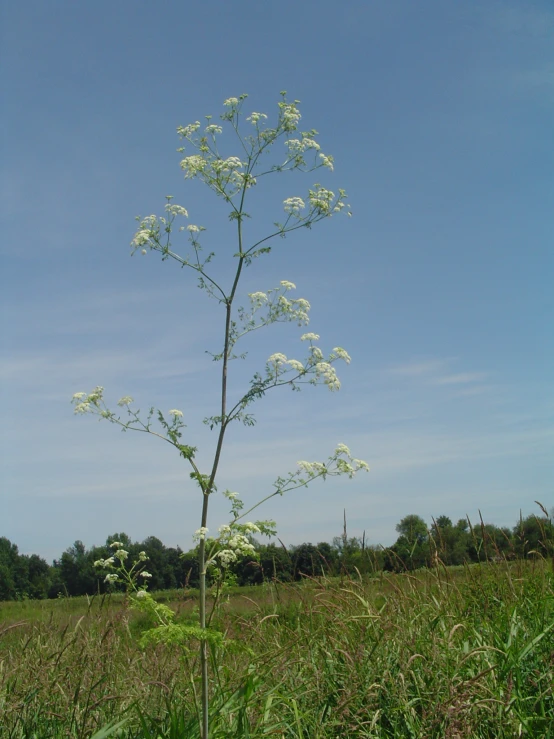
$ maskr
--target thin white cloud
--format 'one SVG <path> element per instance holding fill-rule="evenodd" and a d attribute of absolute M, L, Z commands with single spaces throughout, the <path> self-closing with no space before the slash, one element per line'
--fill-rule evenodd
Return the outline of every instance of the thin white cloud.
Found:
<path fill-rule="evenodd" d="M 449 371 L 452 364 L 455 360 L 452 358 L 445 358 L 443 359 L 434 359 L 422 361 L 413 361 L 393 367 L 388 370 L 388 374 L 397 377 L 418 378 L 429 384 L 438 385 L 465 385 L 473 383 L 482 382 L 488 377 L 487 373 L 481 372 L 462 372 L 454 373 Z"/>
<path fill-rule="evenodd" d="M 435 373 L 444 371 L 449 365 L 452 360 L 446 359 L 435 359 L 423 361 L 413 361 L 390 368 L 389 373 L 393 375 L 411 377 L 427 376 Z"/>
<path fill-rule="evenodd" d="M 434 379 L 434 382 L 439 385 L 446 385 L 467 384 L 476 382 L 480 382 L 487 377 L 486 373 L 478 372 L 480 373 L 461 373 L 441 376 Z"/>

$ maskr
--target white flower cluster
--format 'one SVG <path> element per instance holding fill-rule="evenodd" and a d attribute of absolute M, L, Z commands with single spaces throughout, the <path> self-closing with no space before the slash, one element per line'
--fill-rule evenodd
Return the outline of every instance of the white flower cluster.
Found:
<path fill-rule="evenodd" d="M 266 293 L 258 291 L 259 292 L 250 293 L 248 296 L 250 300 L 253 307 L 257 309 L 261 307 L 268 302 L 268 296 Z"/>
<path fill-rule="evenodd" d="M 179 205 L 169 203 L 165 205 L 165 209 L 170 215 L 188 217 L 188 211 L 183 207 Z"/>
<path fill-rule="evenodd" d="M 193 536 L 193 539 L 197 541 L 205 540 L 206 536 L 209 532 L 208 528 L 205 527 L 201 527 L 197 530 L 196 530 Z"/>
<path fill-rule="evenodd" d="M 287 132 L 292 132 L 296 129 L 301 118 L 301 115 L 296 104 L 300 101 L 296 101 L 293 103 L 279 102 L 280 111 L 283 123 L 283 129 Z"/>
<path fill-rule="evenodd" d="M 267 120 L 268 116 L 266 114 L 254 112 L 245 119 L 253 124 L 251 125 L 258 125 L 259 121 Z"/>
<path fill-rule="evenodd" d="M 82 392 L 78 392 L 73 395 L 71 401 L 74 405 L 74 412 L 77 414 L 84 414 L 90 412 L 95 412 L 99 407 L 103 400 L 103 393 L 104 389 L 102 386 L 98 386 L 89 394 Z"/>
<path fill-rule="evenodd" d="M 180 162 L 180 166 L 185 174 L 185 179 L 189 179 L 193 178 L 205 170 L 208 165 L 207 159 L 199 155 L 191 155 L 186 157 Z"/>
<path fill-rule="evenodd" d="M 169 411 L 169 414 L 173 416 L 175 418 L 182 418 L 183 416 L 183 412 L 179 410 L 175 409 L 173 409 Z"/>
<path fill-rule="evenodd" d="M 218 173 L 225 173 L 233 171 L 242 168 L 244 165 L 240 158 L 235 156 L 231 156 L 226 159 L 217 159 L 213 161 L 211 165 L 214 171 Z"/>
<path fill-rule="evenodd" d="M 101 559 L 97 560 L 93 563 L 94 567 L 101 568 L 110 568 L 114 566 L 115 562 L 115 561 L 114 557 L 110 557 L 106 559 Z"/>
<path fill-rule="evenodd" d="M 310 480 L 319 477 L 336 476 L 346 474 L 351 480 L 358 471 L 369 471 L 369 465 L 364 461 L 352 457 L 350 450 L 345 444 L 338 444 L 332 457 L 330 457 L 326 463 L 320 462 L 308 462 L 303 460 L 296 463 L 300 470 L 299 475 L 305 474 Z"/>
<path fill-rule="evenodd" d="M 290 359 L 285 355 L 281 353 L 275 353 L 268 358 L 266 364 L 270 370 L 270 374 L 276 379 L 282 374 L 283 374 L 290 368 L 296 373 L 303 374 L 308 370 L 301 361 L 294 359 Z"/>
<path fill-rule="evenodd" d="M 254 523 L 248 522 L 240 525 L 234 525 L 226 524 L 219 527 L 219 535 L 218 540 L 219 544 L 222 548 L 213 555 L 211 559 L 207 564 L 213 566 L 219 564 L 222 568 L 226 568 L 240 557 L 255 554 L 255 547 L 248 538 L 248 534 L 260 534 L 260 528 Z"/>
<path fill-rule="evenodd" d="M 321 158 L 322 162 L 321 162 L 323 166 L 328 168 L 331 171 L 335 170 L 334 169 L 334 160 L 332 156 L 326 155 L 324 153 L 320 153 L 319 156 Z"/>
<path fill-rule="evenodd" d="M 340 359 L 348 364 L 351 360 L 349 354 L 342 347 L 336 347 L 326 360 L 321 349 L 312 343 L 321 339 L 318 334 L 310 332 L 302 335 L 300 340 L 310 342 L 308 359 L 304 363 L 294 359 L 289 359 L 283 353 L 275 353 L 266 360 L 266 370 L 269 379 L 276 382 L 283 375 L 292 370 L 301 376 L 309 374 L 313 376 L 309 383 L 314 384 L 323 383 L 332 391 L 339 391 L 341 384 L 332 363 Z M 294 383 L 294 379 L 290 381 Z"/>
<path fill-rule="evenodd" d="M 230 97 L 224 101 L 223 105 L 227 107 L 233 107 L 237 106 L 239 102 L 238 98 L 234 97 Z"/>
<path fill-rule="evenodd" d="M 179 126 L 177 129 L 177 133 L 183 138 L 189 138 L 193 134 L 199 129 L 201 125 L 199 121 L 196 122 L 183 127 Z"/>
<path fill-rule="evenodd" d="M 309 199 L 311 207 L 320 214 L 329 214 L 331 211 L 331 207 L 332 203 L 335 198 L 335 193 L 319 185 L 315 185 L 315 190 L 309 190 Z"/>
<path fill-rule="evenodd" d="M 157 215 L 150 215 L 141 219 L 137 218 L 139 222 L 139 227 L 132 240 L 131 245 L 133 252 L 140 248 L 147 246 L 152 248 L 159 234 L 159 225 Z M 143 253 L 146 253 L 143 248 Z"/>
<path fill-rule="evenodd" d="M 289 156 L 297 156 L 303 153 L 309 149 L 313 149 L 319 151 L 321 147 L 314 139 L 306 136 L 301 139 L 288 139 L 285 143 L 289 151 Z"/>
<path fill-rule="evenodd" d="M 133 402 L 133 398 L 130 396 L 124 396 L 118 401 L 117 405 L 121 407 L 128 406 Z"/>
<path fill-rule="evenodd" d="M 315 377 L 322 380 L 325 385 L 332 391 L 337 391 L 340 389 L 341 385 L 334 368 L 330 363 L 323 361 L 317 361 L 314 366 Z"/>
<path fill-rule="evenodd" d="M 243 321 L 247 323 L 252 321 L 254 314 L 261 308 L 267 305 L 267 314 L 260 325 L 264 325 L 276 322 L 296 322 L 298 326 L 307 325 L 309 321 L 310 302 L 302 298 L 287 299 L 283 293 L 296 289 L 296 285 L 290 281 L 282 280 L 279 287 L 271 289 L 265 293 L 260 291 L 248 294 L 251 302 L 251 314 L 243 314 Z M 249 331 L 254 327 L 250 322 Z"/>
<path fill-rule="evenodd" d="M 349 354 L 343 348 L 339 347 L 335 347 L 329 358 L 333 359 L 337 358 L 343 360 L 347 364 L 351 363 L 351 358 Z"/>
<path fill-rule="evenodd" d="M 222 128 L 220 125 L 214 124 L 210 124 L 205 128 L 205 132 L 213 136 L 214 135 L 223 133 L 222 132 Z"/>
<path fill-rule="evenodd" d="M 299 215 L 300 211 L 305 208 L 305 203 L 303 199 L 299 197 L 293 197 L 284 199 L 283 204 L 285 212 L 294 215 Z"/>

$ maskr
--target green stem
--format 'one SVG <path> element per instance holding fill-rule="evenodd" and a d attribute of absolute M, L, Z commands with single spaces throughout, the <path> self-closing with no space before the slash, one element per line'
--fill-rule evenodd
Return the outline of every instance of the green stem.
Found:
<path fill-rule="evenodd" d="M 225 302 L 226 310 L 223 361 L 221 383 L 221 424 L 212 468 L 209 480 L 203 489 L 203 501 L 201 521 L 201 528 L 207 528 L 209 496 L 214 486 L 222 449 L 227 424 L 226 420 L 227 398 L 227 380 L 231 330 L 232 306 L 244 263 L 242 236 L 242 220 L 240 216 L 242 212 L 246 190 L 246 184 L 243 189 L 237 222 L 238 230 L 239 260 L 231 291 Z M 209 739 L 209 691 L 207 641 L 202 638 L 200 646 L 201 676 L 202 690 L 201 698 L 202 704 L 202 739 Z M 206 549 L 205 536 L 200 540 L 199 551 L 199 584 L 200 588 L 199 623 L 201 629 L 206 629 Z"/>

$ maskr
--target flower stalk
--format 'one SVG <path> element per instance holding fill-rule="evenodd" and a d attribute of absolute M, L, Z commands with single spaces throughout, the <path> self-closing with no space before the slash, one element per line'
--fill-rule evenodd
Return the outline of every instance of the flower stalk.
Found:
<path fill-rule="evenodd" d="M 199 288 L 219 301 L 224 309 L 221 349 L 211 354 L 213 360 L 221 362 L 218 411 L 203 422 L 216 431 L 217 439 L 211 468 L 204 474 L 195 461 L 197 448 L 182 441 L 185 425 L 183 411 L 174 408 L 166 414 L 152 407 L 145 416 L 133 408 L 133 397 L 124 395 L 113 412 L 105 403 L 103 386 L 72 396 L 75 414 L 93 414 L 126 430 L 148 433 L 172 445 L 190 468 L 190 477 L 198 484 L 202 497 L 200 525 L 193 538 L 197 541 L 200 585 L 198 628 L 179 626 L 171 609 L 156 603 L 147 590 L 148 572 L 144 569 L 142 556 L 129 568 L 126 564 L 127 552 L 115 541 L 113 555 L 94 564 L 105 570 L 107 584 L 124 584 L 135 606 L 155 614 L 158 625 L 142 638 L 177 642 L 183 649 L 188 639 L 200 641 L 201 717 L 201 739 L 209 738 L 209 694 L 208 643 L 220 647 L 224 637 L 211 629 L 206 614 L 207 574 L 210 567 L 221 579 L 239 556 L 256 556 L 253 535 L 276 535 L 274 521 L 245 522 L 244 518 L 272 497 L 304 487 L 318 479 L 341 475 L 351 478 L 358 472 L 369 469 L 366 463 L 353 457 L 345 444 L 339 444 L 325 462 L 298 461 L 296 470 L 274 481 L 271 491 L 246 510 L 238 494 L 225 489 L 224 494 L 231 504 L 230 521 L 219 527 L 218 536 L 209 538 L 209 498 L 215 492 L 221 454 L 228 429 L 235 420 L 251 427 L 256 421 L 249 407 L 273 389 L 285 386 L 297 391 L 305 384 L 324 385 L 333 392 L 341 389 L 335 366 L 338 361 L 350 363 L 350 355 L 339 346 L 326 355 L 319 345 L 320 335 L 310 332 L 299 336 L 305 351 L 304 359 L 289 358 L 281 352 L 274 352 L 240 395 L 230 400 L 227 393 L 230 361 L 247 356 L 237 353 L 237 346 L 245 335 L 279 322 L 289 322 L 301 327 L 309 324 L 310 303 L 303 298 L 291 297 L 296 284 L 283 279 L 277 287 L 248 294 L 249 305 L 235 305 L 242 275 L 256 259 L 270 254 L 278 239 L 338 214 L 351 214 L 344 190 L 332 191 L 317 183 L 302 197 L 296 194 L 282 201 L 283 217 L 266 237 L 249 244 L 245 230 L 247 194 L 266 177 L 286 171 L 311 172 L 321 169 L 333 171 L 333 157 L 322 152 L 315 130 L 299 131 L 300 118 L 299 101 L 290 102 L 282 92 L 275 125 L 270 127 L 267 114 L 256 112 L 244 116 L 245 95 L 225 99 L 221 123 L 213 123 L 210 115 L 203 130 L 199 120 L 176 130 L 183 141 L 181 166 L 185 179 L 200 179 L 229 209 L 229 220 L 236 225 L 236 265 L 226 286 L 209 271 L 216 254 L 203 251 L 204 226 L 180 225 L 188 216 L 188 210 L 167 196 L 163 216 L 137 217 L 138 227 L 131 243 L 132 253 L 158 252 L 163 260 L 171 259 L 194 273 Z M 230 129 L 239 151 L 225 157 L 219 152 L 224 129 Z M 273 166 L 266 165 L 266 154 L 280 142 L 284 145 Z M 172 246 L 175 232 L 183 234 L 189 243 L 184 252 Z"/>

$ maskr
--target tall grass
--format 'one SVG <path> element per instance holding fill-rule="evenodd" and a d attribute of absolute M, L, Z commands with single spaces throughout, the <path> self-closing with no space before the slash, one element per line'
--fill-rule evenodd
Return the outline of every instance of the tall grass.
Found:
<path fill-rule="evenodd" d="M 211 648 L 211 737 L 269 737 L 314 739 L 332 737 L 476 737 L 554 737 L 554 576 L 548 563 L 502 563 L 357 579 L 307 581 L 301 588 L 279 584 L 251 590 L 247 595 L 232 594 L 217 605 L 211 623 L 227 634 L 224 649 Z M 120 736 L 128 739 L 200 737 L 197 650 L 158 645 L 139 649 L 136 636 L 145 623 L 119 603 L 96 600 L 76 614 L 71 601 L 57 604 L 51 615 L 11 611 L 0 631 L 0 737 L 9 739 Z M 193 602 L 176 603 L 182 620 L 194 619 Z"/>

